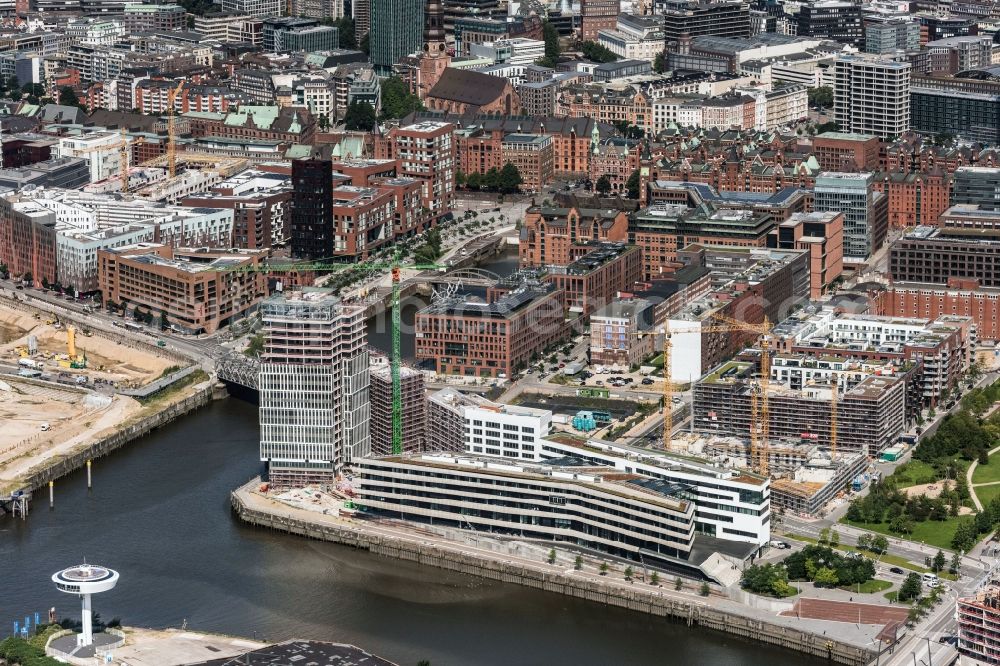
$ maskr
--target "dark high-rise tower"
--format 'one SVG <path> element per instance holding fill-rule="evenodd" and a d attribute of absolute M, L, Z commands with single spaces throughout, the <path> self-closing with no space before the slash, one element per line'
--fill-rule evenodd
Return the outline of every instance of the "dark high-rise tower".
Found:
<path fill-rule="evenodd" d="M 334 250 L 332 160 L 313 157 L 313 158 L 292 160 L 292 180 L 294 197 L 292 201 L 290 238 L 293 258 L 313 260 L 327 259 L 333 256 Z"/>
<path fill-rule="evenodd" d="M 372 63 L 379 74 L 387 74 L 400 59 L 421 50 L 424 21 L 424 0 L 370 0 L 370 55 Z"/>

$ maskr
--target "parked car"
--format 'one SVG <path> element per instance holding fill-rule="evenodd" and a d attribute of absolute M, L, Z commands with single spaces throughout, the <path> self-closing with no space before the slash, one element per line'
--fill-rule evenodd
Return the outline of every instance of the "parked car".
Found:
<path fill-rule="evenodd" d="M 651 379 L 647 377 L 641 380 L 641 384 L 646 385 L 650 385 L 654 383 L 652 379 Z"/>
<path fill-rule="evenodd" d="M 888 570 L 892 573 L 901 575 L 905 573 L 903 569 L 899 567 L 892 567 Z"/>

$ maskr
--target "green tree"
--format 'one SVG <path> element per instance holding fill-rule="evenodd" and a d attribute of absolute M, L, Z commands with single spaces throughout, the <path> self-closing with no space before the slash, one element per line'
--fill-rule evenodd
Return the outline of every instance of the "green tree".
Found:
<path fill-rule="evenodd" d="M 815 577 L 813 581 L 816 586 L 821 587 L 834 587 L 838 585 L 840 581 L 835 570 L 828 567 L 820 567 L 816 572 Z"/>
<path fill-rule="evenodd" d="M 840 538 L 839 533 L 835 530 L 831 530 L 829 544 L 831 548 L 835 548 L 839 546 L 840 542 Z"/>
<path fill-rule="evenodd" d="M 413 112 L 425 109 L 416 94 L 411 93 L 409 89 L 402 79 L 396 76 L 392 76 L 383 80 L 381 84 L 382 119 L 397 119 L 402 118 Z"/>
<path fill-rule="evenodd" d="M 602 175 L 597 181 L 595 185 L 595 190 L 603 196 L 606 196 L 611 190 L 612 186 L 609 177 L 606 175 Z"/>
<path fill-rule="evenodd" d="M 317 122 L 320 130 L 325 132 L 330 126 L 330 122 L 328 116 L 325 114 L 320 114 L 318 117 Z"/>
<path fill-rule="evenodd" d="M 557 30 L 549 21 L 544 20 L 542 26 L 544 45 L 544 57 L 537 62 L 544 66 L 553 68 L 557 65 L 561 51 L 560 37 Z"/>
<path fill-rule="evenodd" d="M 360 100 L 356 100 L 348 106 L 345 117 L 345 121 L 346 129 L 350 131 L 368 131 L 372 129 L 376 122 L 376 116 L 375 109 L 368 103 Z"/>
<path fill-rule="evenodd" d="M 607 562 L 602 562 L 599 568 L 600 575 L 606 575 L 609 569 Z"/>
<path fill-rule="evenodd" d="M 553 565 L 556 561 L 557 553 L 556 555 L 556 551 L 553 547 L 553 549 L 551 549 L 548 555 L 548 563 Z"/>
<path fill-rule="evenodd" d="M 166 331 L 169 327 L 169 323 L 167 314 L 165 311 L 161 310 L 159 320 L 160 331 Z"/>
<path fill-rule="evenodd" d="M 339 19 L 332 24 L 338 29 L 339 47 L 346 49 L 357 49 L 356 32 L 355 20 L 352 17 L 346 16 Z"/>
<path fill-rule="evenodd" d="M 359 42 L 358 49 L 362 51 L 366 56 L 370 55 L 370 32 L 365 34 Z"/>
<path fill-rule="evenodd" d="M 630 175 L 625 185 L 629 199 L 640 199 L 640 192 L 641 178 L 639 169 L 635 169 Z"/>
<path fill-rule="evenodd" d="M 632 567 L 627 565 L 624 571 L 624 576 L 625 580 L 630 581 L 631 581 L 634 573 Z"/>
<path fill-rule="evenodd" d="M 833 89 L 827 85 L 808 89 L 808 103 L 812 106 L 828 107 L 832 106 L 834 101 L 833 96 Z"/>
<path fill-rule="evenodd" d="M 904 581 L 897 594 L 897 600 L 903 602 L 913 600 L 920 596 L 922 590 L 922 586 L 920 576 L 915 573 L 910 573 Z"/>
<path fill-rule="evenodd" d="M 871 541 L 871 545 L 870 549 L 877 554 L 882 554 L 888 551 L 888 540 L 886 536 L 880 534 L 874 536 Z"/>
<path fill-rule="evenodd" d="M 69 86 L 63 86 L 59 92 L 58 101 L 60 105 L 82 108 L 82 106 L 75 90 Z"/>
<path fill-rule="evenodd" d="M 657 73 L 664 73 L 667 69 L 667 56 L 666 51 L 662 51 L 658 53 L 654 59 L 653 66 L 653 70 Z"/>
<path fill-rule="evenodd" d="M 251 337 L 248 345 L 244 352 L 246 356 L 255 358 L 259 357 L 264 347 L 264 334 L 258 334 Z"/>
<path fill-rule="evenodd" d="M 683 580 L 679 577 L 675 578 L 675 582 L 674 586 L 677 591 L 681 590 L 683 586 Z"/>
<path fill-rule="evenodd" d="M 857 548 L 860 550 L 870 550 L 872 543 L 872 535 L 868 533 L 863 533 L 858 537 L 857 542 Z"/>
<path fill-rule="evenodd" d="M 507 162 L 500 171 L 497 178 L 497 187 L 501 192 L 508 193 L 513 193 L 519 191 L 519 187 L 523 183 L 523 179 L 517 167 L 512 162 Z"/>
<path fill-rule="evenodd" d="M 701 586 L 699 591 L 700 595 L 705 597 L 709 596 L 711 592 L 711 588 L 707 582 L 703 582 Z"/>
<path fill-rule="evenodd" d="M 825 527 L 819 531 L 818 538 L 818 543 L 821 545 L 827 545 L 829 538 L 830 529 Z"/>
<path fill-rule="evenodd" d="M 657 586 L 659 585 L 659 576 L 658 572 L 654 571 L 651 575 L 649 581 L 650 585 Z"/>
<path fill-rule="evenodd" d="M 943 571 L 946 565 L 946 559 L 944 553 L 939 549 L 933 559 L 931 569 L 936 573 Z"/>
<path fill-rule="evenodd" d="M 948 570 L 950 574 L 955 575 L 959 573 L 961 565 L 961 557 L 958 553 L 954 553 L 951 558 Z"/>
<path fill-rule="evenodd" d="M 585 41 L 580 43 L 579 47 L 585 58 L 588 60 L 599 63 L 605 63 L 617 61 L 619 57 L 604 46 L 592 41 Z"/>
<path fill-rule="evenodd" d="M 582 556 L 578 555 L 575 557 L 574 564 L 574 569 L 577 570 L 582 570 L 583 560 Z"/>

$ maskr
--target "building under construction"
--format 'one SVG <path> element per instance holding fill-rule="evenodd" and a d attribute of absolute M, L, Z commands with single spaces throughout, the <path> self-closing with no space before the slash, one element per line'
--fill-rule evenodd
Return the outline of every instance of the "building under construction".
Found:
<path fill-rule="evenodd" d="M 860 453 L 843 451 L 833 452 L 808 440 L 772 440 L 767 447 L 768 468 L 771 479 L 771 502 L 775 509 L 807 516 L 818 516 L 829 502 L 849 488 L 859 489 L 871 481 L 868 458 Z M 746 437 L 691 437 L 687 452 L 706 457 L 714 464 L 741 469 L 750 468 L 750 443 Z"/>
<path fill-rule="evenodd" d="M 370 372 L 370 417 L 369 425 L 372 447 L 372 455 L 379 456 L 392 454 L 392 412 L 393 398 L 391 369 L 388 358 L 383 357 L 374 357 Z M 402 432 L 402 447 L 404 453 L 417 452 L 426 450 L 426 432 L 427 404 L 423 374 L 417 370 L 404 366 L 400 368 Z"/>
<path fill-rule="evenodd" d="M 973 596 L 957 598 L 958 648 L 961 653 L 971 657 L 981 663 L 992 664 L 1000 664 L 1000 575 L 994 570 Z"/>
<path fill-rule="evenodd" d="M 769 436 L 773 439 L 801 439 L 830 448 L 833 443 L 834 413 L 836 417 L 836 450 L 873 456 L 894 442 L 905 426 L 906 383 L 903 375 L 871 375 L 838 393 L 835 409 L 831 404 L 833 398 L 830 384 L 812 384 L 796 390 L 772 378 L 768 387 Z M 760 390 L 757 365 L 749 361 L 732 361 L 719 366 L 694 385 L 694 430 L 715 434 L 743 436 L 750 431 L 752 394 Z"/>

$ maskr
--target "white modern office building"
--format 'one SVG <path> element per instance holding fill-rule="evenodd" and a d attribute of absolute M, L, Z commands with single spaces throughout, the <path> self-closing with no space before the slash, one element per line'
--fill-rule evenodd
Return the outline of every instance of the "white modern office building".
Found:
<path fill-rule="evenodd" d="M 296 291 L 277 292 L 261 305 L 265 342 L 259 378 L 260 459 L 268 465 L 270 482 L 277 487 L 299 487 L 311 483 L 330 483 L 344 464 L 356 458 L 370 455 L 369 418 L 369 360 L 365 343 L 364 306 L 343 304 L 331 290 L 304 288 Z"/>
<path fill-rule="evenodd" d="M 911 63 L 851 55 L 839 57 L 834 64 L 834 119 L 841 131 L 875 135 L 890 142 L 910 129 L 910 87 Z"/>

